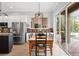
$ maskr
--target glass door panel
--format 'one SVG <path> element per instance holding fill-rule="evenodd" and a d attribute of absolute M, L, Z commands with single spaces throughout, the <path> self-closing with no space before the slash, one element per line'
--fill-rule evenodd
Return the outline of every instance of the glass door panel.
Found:
<path fill-rule="evenodd" d="M 63 11 L 59 14 L 57 16 L 57 42 L 60 47 L 61 47 L 65 52 L 67 47 L 66 44 L 67 44 L 66 41 L 66 34 L 65 36 L 66 32 L 66 15 L 65 10 Z"/>
<path fill-rule="evenodd" d="M 69 40 L 70 38 L 69 49 L 69 53 L 72 55 L 79 55 L 79 10 L 77 10 L 71 13 L 69 13 L 69 29 L 70 37 Z"/>
<path fill-rule="evenodd" d="M 79 2 L 77 2 L 73 4 L 68 8 L 68 13 L 69 27 L 69 38 L 68 41 L 69 39 L 68 48 L 68 53 L 69 51 L 70 55 L 75 56 L 79 56 Z"/>

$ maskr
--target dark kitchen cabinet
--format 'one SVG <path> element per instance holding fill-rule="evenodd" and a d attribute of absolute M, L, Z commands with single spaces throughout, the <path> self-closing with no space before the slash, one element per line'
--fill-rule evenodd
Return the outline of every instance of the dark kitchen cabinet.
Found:
<path fill-rule="evenodd" d="M 10 35 L 1 35 L 0 33 L 0 53 L 8 53 L 12 50 L 13 44 L 13 39 L 12 35 L 8 34 Z"/>

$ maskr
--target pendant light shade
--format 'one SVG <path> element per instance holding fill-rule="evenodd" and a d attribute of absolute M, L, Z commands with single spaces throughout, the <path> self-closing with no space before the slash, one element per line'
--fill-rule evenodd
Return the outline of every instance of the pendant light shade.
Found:
<path fill-rule="evenodd" d="M 35 13 L 35 17 L 38 18 L 36 17 L 41 18 L 43 17 L 43 13 L 37 12 L 39 13 Z"/>

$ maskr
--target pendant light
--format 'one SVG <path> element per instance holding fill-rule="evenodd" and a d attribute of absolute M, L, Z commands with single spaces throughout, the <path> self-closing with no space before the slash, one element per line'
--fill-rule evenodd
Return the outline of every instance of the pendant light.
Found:
<path fill-rule="evenodd" d="M 35 17 L 38 18 L 42 18 L 43 17 L 43 13 L 40 12 L 40 1 L 38 4 L 38 11 L 39 12 L 35 13 Z"/>
<path fill-rule="evenodd" d="M 8 16 L 6 13 L 2 12 L 1 7 L 1 2 L 0 5 L 0 16 L 3 17 L 7 18 Z"/>

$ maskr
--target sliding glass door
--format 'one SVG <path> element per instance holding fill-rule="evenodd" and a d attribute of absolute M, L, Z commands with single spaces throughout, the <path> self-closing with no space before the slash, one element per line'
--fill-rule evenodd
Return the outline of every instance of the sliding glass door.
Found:
<path fill-rule="evenodd" d="M 69 27 L 69 41 L 70 41 L 68 45 L 68 53 L 69 51 L 70 55 L 77 56 L 79 55 L 79 3 L 75 3 L 71 5 L 68 9 L 68 13 Z"/>
<path fill-rule="evenodd" d="M 65 48 L 66 50 L 66 37 L 65 39 L 66 35 L 65 36 L 66 32 L 66 29 L 65 31 L 66 27 L 66 14 L 64 9 L 62 12 L 57 15 L 57 42 L 58 44 L 62 49 L 66 51 Z"/>
<path fill-rule="evenodd" d="M 60 21 L 61 23 L 60 19 L 60 15 L 59 13 L 56 17 L 56 21 L 57 25 L 56 28 L 57 26 L 56 38 L 57 40 L 56 41 L 58 45 L 61 45 L 61 40 L 60 37 L 61 39 L 60 28 L 61 28 L 60 25 L 61 24 Z"/>
<path fill-rule="evenodd" d="M 57 35 L 56 33 L 57 37 L 57 44 L 66 52 L 71 55 L 75 55 L 73 56 L 77 55 L 75 56 L 79 55 L 79 2 L 74 2 L 76 3 L 72 3 L 70 6 L 66 7 L 66 9 L 59 13 L 56 18 L 57 20 L 56 24 L 57 22 Z"/>

